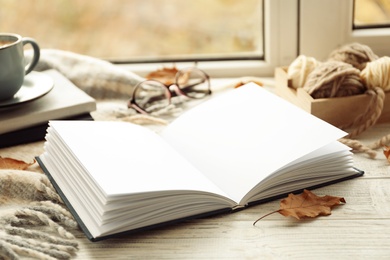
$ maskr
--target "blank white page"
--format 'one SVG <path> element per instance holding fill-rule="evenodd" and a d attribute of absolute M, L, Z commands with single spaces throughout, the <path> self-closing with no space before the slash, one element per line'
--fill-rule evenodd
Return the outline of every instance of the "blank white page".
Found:
<path fill-rule="evenodd" d="M 224 195 L 219 189 L 166 143 L 159 135 L 144 127 L 124 122 L 86 121 L 50 121 L 50 125 L 61 137 L 68 149 L 79 162 L 88 174 L 95 180 L 95 184 L 108 196 L 156 191 L 177 190 L 196 190 L 216 193 Z"/>
<path fill-rule="evenodd" d="M 185 157 L 220 188 L 226 192 L 236 201 L 240 201 L 249 190 L 267 176 L 287 164 L 317 149 L 346 135 L 343 131 L 317 118 L 262 88 L 252 83 L 231 91 L 203 103 L 190 110 L 172 122 L 162 133 L 163 138 Z"/>

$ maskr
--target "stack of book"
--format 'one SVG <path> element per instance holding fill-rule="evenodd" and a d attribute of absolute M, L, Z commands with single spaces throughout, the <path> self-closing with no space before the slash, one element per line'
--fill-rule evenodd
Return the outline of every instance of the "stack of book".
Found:
<path fill-rule="evenodd" d="M 92 120 L 90 113 L 96 109 L 96 103 L 94 99 L 81 90 L 56 70 L 50 70 L 42 72 L 33 72 L 25 77 L 25 81 L 20 92 L 16 94 L 12 100 L 6 100 L 0 101 L 0 147 L 4 147 L 36 141 L 43 140 L 45 135 L 49 120 L 60 119 L 77 119 Z"/>

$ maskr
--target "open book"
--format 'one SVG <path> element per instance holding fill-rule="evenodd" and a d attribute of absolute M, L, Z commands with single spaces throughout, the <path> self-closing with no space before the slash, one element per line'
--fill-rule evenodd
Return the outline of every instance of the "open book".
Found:
<path fill-rule="evenodd" d="M 144 127 L 125 122 L 51 121 L 47 133 L 44 153 L 37 158 L 40 164 L 70 208 L 89 239 L 95 241 L 120 233 L 158 226 L 179 220 L 243 208 L 287 193 L 351 178 L 363 173 L 353 168 L 352 155 L 349 148 L 336 141 L 346 133 L 296 107 L 257 85 L 250 83 L 211 99 L 191 109 L 176 119 L 158 134 Z"/>

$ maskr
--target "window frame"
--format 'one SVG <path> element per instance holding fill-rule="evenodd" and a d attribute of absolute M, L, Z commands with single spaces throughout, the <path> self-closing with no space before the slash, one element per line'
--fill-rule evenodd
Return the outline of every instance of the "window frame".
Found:
<path fill-rule="evenodd" d="M 390 40 L 390 28 L 374 28 L 354 29 L 353 20 L 354 0 L 315 0 L 300 0 L 299 5 L 300 18 L 299 19 L 299 29 L 300 33 L 299 38 L 299 53 L 307 56 L 311 56 L 321 60 L 325 60 L 331 51 L 347 43 L 358 42 L 370 46 L 373 51 L 379 56 L 390 56 L 390 48 L 387 47 Z"/>
<path fill-rule="evenodd" d="M 264 60 L 222 61 L 202 61 L 197 63 L 198 67 L 204 70 L 213 77 L 267 76 L 265 77 L 273 77 L 275 67 L 282 66 L 287 66 L 300 54 L 314 57 L 319 60 L 325 60 L 331 51 L 347 43 L 358 42 L 370 46 L 378 56 L 390 56 L 390 49 L 387 44 L 390 40 L 390 28 L 376 28 L 354 29 L 353 16 L 354 0 L 264 0 Z M 146 64 L 132 64 L 122 65 L 132 70 L 142 76 L 153 70 L 172 65 L 171 63 L 151 63 Z M 194 62 L 179 62 L 174 64 L 179 67 L 194 66 Z"/>
<path fill-rule="evenodd" d="M 288 64 L 295 59 L 298 53 L 298 0 L 264 0 L 263 24 L 264 36 L 263 42 L 264 46 L 264 60 L 239 60 L 225 61 L 200 61 L 195 63 L 197 67 L 207 72 L 212 77 L 229 77 L 256 76 L 273 77 L 275 67 Z M 174 65 L 180 68 L 190 66 L 194 66 L 195 62 L 169 62 L 165 63 L 150 63 L 128 64 L 121 64 L 117 65 L 135 72 L 139 75 L 144 76 L 149 72 L 166 66 L 170 66 Z"/>

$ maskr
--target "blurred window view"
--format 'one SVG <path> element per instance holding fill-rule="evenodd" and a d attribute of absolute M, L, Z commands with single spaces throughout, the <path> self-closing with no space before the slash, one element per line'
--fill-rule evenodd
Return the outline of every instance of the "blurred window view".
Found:
<path fill-rule="evenodd" d="M 390 0 L 354 0 L 354 28 L 358 29 L 363 28 L 371 28 L 390 27 Z"/>
<path fill-rule="evenodd" d="M 0 31 L 17 33 L 26 36 L 35 38 L 42 48 L 49 48 L 66 50 L 118 62 L 144 62 L 193 60 L 218 60 L 263 59 L 263 0 L 198 0 L 194 1 L 170 0 L 97 0 L 90 1 L 78 0 L 0 0 Z"/>

